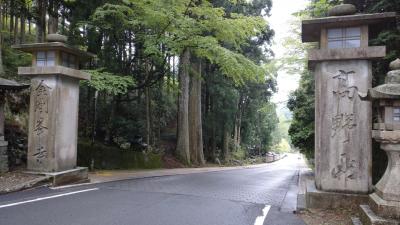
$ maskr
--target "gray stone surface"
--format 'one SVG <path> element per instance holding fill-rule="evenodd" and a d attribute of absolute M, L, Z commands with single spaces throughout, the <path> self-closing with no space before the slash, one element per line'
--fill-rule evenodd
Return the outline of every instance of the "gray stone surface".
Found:
<path fill-rule="evenodd" d="M 370 193 L 372 189 L 371 180 L 371 103 L 361 101 L 357 93 L 360 92 L 366 92 L 371 86 L 371 63 L 366 60 L 349 60 L 347 61 L 332 61 L 322 62 L 317 64 L 314 72 L 316 82 L 315 93 L 316 98 L 315 105 L 315 177 L 316 185 L 319 190 L 347 193 L 356 193 L 363 194 Z"/>
<path fill-rule="evenodd" d="M 94 54 L 80 50 L 80 49 L 72 47 L 64 43 L 60 42 L 46 42 L 42 43 L 30 43 L 15 45 L 12 46 L 12 48 L 23 51 L 31 53 L 36 53 L 34 52 L 40 51 L 44 49 L 53 50 L 61 50 L 61 51 L 70 53 L 75 55 L 79 58 L 84 61 L 89 59 L 95 56 Z"/>
<path fill-rule="evenodd" d="M 356 7 L 354 5 L 350 4 L 343 4 L 335 6 L 328 10 L 328 16 L 338 16 L 351 15 L 356 13 L 357 11 Z"/>
<path fill-rule="evenodd" d="M 399 58 L 394 61 L 390 63 L 390 69 L 393 70 L 400 70 L 400 60 Z"/>
<path fill-rule="evenodd" d="M 50 179 L 53 186 L 59 186 L 69 184 L 73 184 L 89 182 L 88 173 L 88 168 L 84 167 L 78 167 L 74 169 L 66 170 L 59 172 L 51 172 L 49 173 L 37 172 L 28 171 L 25 173 L 30 174 L 41 175 L 49 178 Z"/>
<path fill-rule="evenodd" d="M 399 221 L 400 223 L 400 202 L 396 201 L 388 201 L 379 196 L 377 193 L 374 193 L 369 196 L 370 197 L 369 206 L 374 212 L 376 214 L 381 217 L 391 219 L 395 219 Z"/>
<path fill-rule="evenodd" d="M 311 62 L 317 62 L 331 60 L 343 60 L 366 59 L 378 59 L 384 57 L 386 54 L 386 46 L 374 46 L 372 47 L 366 47 L 342 49 L 313 49 L 308 52 L 308 60 Z"/>
<path fill-rule="evenodd" d="M 67 36 L 66 36 L 59 34 L 49 34 L 46 36 L 46 40 L 49 42 L 59 42 L 66 43 L 68 40 Z"/>
<path fill-rule="evenodd" d="M 4 136 L 2 136 L 0 142 L 0 173 L 4 173 L 9 171 L 8 158 L 7 150 L 8 144 L 8 142 L 4 141 Z"/>
<path fill-rule="evenodd" d="M 313 180 L 309 180 L 307 183 L 307 188 L 305 196 L 306 208 L 323 209 L 335 209 L 340 208 L 353 209 L 357 209 L 360 204 L 367 204 L 369 200 L 368 195 L 364 194 L 348 194 L 336 192 L 331 192 L 321 191 L 316 188 Z"/>
<path fill-rule="evenodd" d="M 366 100 L 375 100 L 379 104 L 378 123 L 374 124 L 374 130 L 372 130 L 372 136 L 380 145 L 381 149 L 385 151 L 388 157 L 388 166 L 382 178 L 375 186 L 375 193 L 371 194 L 369 205 L 361 206 L 363 216 L 363 220 L 370 224 L 398 224 L 399 221 L 392 223 L 391 219 L 400 219 L 400 133 L 400 124 L 393 119 L 394 107 L 398 107 L 400 96 L 400 70 L 393 70 L 388 73 L 384 84 L 369 90 Z M 395 61 L 391 63 L 391 69 L 397 69 L 399 62 Z"/>
<path fill-rule="evenodd" d="M 30 102 L 29 133 L 28 142 L 28 170 L 43 172 L 55 172 L 72 169 L 76 167 L 76 159 L 78 116 L 79 88 L 79 80 L 65 76 L 59 75 L 49 76 L 47 75 L 39 76 L 32 78 L 32 88 Z"/>
<path fill-rule="evenodd" d="M 328 27 L 344 27 L 351 26 L 370 25 L 369 28 L 377 32 L 387 26 L 396 26 L 396 12 L 384 12 L 386 13 L 365 14 L 361 14 L 342 16 L 325 17 L 319 18 L 308 19 L 302 21 L 302 42 L 319 42 L 321 37 L 321 29 Z M 386 26 L 380 26 L 384 24 Z"/>
<path fill-rule="evenodd" d="M 56 75 L 62 75 L 81 80 L 90 80 L 90 74 L 74 69 L 65 67 L 63 66 L 54 66 L 50 67 L 19 67 L 18 70 L 18 74 L 23 76 L 27 76 L 48 75 L 53 76 Z"/>
<path fill-rule="evenodd" d="M 375 214 L 373 210 L 367 205 L 360 205 L 360 217 L 362 224 L 367 225 L 400 225 L 400 222 L 392 219 L 386 219 L 379 216 Z"/>
<path fill-rule="evenodd" d="M 400 203 L 400 166 L 399 159 L 400 153 L 400 139 L 396 139 L 399 143 L 399 144 L 387 143 L 381 143 L 381 148 L 387 153 L 388 157 L 388 166 L 384 175 L 380 181 L 376 184 L 375 189 L 376 193 L 383 199 L 387 201 L 395 201 Z M 400 204 L 399 205 L 399 216 L 400 214 Z M 387 130 L 386 133 L 390 133 Z M 400 133 L 398 130 L 397 133 Z M 391 131 L 394 132 L 396 131 Z"/>

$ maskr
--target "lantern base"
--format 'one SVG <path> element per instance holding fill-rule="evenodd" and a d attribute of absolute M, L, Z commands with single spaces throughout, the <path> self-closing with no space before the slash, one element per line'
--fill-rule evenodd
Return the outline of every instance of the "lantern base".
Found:
<path fill-rule="evenodd" d="M 399 225 L 399 221 L 398 221 L 391 219 L 387 219 L 379 216 L 375 214 L 373 210 L 372 211 L 369 205 L 360 205 L 360 219 L 361 223 L 359 224 L 381 225 Z"/>
<path fill-rule="evenodd" d="M 400 225 L 400 202 L 394 201 L 387 201 L 378 196 L 375 192 L 369 196 L 370 198 L 369 205 L 360 205 L 361 213 L 361 221 L 365 224 L 375 224 L 396 225 Z"/>

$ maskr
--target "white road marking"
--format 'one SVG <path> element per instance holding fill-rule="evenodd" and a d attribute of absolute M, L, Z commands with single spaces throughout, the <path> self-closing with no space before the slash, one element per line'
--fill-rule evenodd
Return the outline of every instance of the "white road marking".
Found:
<path fill-rule="evenodd" d="M 93 189 L 88 189 L 77 191 L 60 194 L 51 196 L 38 198 L 30 200 L 13 203 L 2 205 L 0 205 L 0 209 L 3 208 L 15 206 L 24 204 L 29 203 L 46 200 L 49 199 L 57 198 L 65 196 L 77 194 L 85 192 L 94 191 L 99 190 L 99 188 L 91 188 Z"/>
<path fill-rule="evenodd" d="M 254 223 L 254 225 L 263 225 L 270 209 L 271 207 L 270 205 L 266 205 L 263 210 L 262 209 L 263 214 L 257 217 Z"/>

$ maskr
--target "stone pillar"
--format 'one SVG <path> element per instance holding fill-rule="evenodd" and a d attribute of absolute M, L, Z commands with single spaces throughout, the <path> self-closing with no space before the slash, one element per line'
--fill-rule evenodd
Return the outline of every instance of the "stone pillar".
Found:
<path fill-rule="evenodd" d="M 28 145 L 28 170 L 32 171 L 47 172 L 57 172 L 72 169 L 76 167 L 77 153 L 78 108 L 79 96 L 79 80 L 62 74 L 54 75 L 39 75 L 32 78 L 30 102 L 29 130 Z"/>
<path fill-rule="evenodd" d="M 315 179 L 317 188 L 324 191 L 328 191 L 352 193 L 367 193 L 371 191 L 371 132 L 371 104 L 360 100 L 358 92 L 366 92 L 371 86 L 372 77 L 371 70 L 371 63 L 367 60 L 341 60 L 337 61 L 332 61 L 320 62 L 316 64 L 314 73 L 315 79 L 315 95 L 316 97 L 315 106 Z"/>
<path fill-rule="evenodd" d="M 95 55 L 80 50 L 66 44 L 67 37 L 57 34 L 49 34 L 47 37 L 47 43 L 35 43 L 16 45 L 12 47 L 32 54 L 32 67 L 18 67 L 18 74 L 22 76 L 27 76 L 31 77 L 31 87 L 29 121 L 27 168 L 30 172 L 35 172 L 53 177 L 53 184 L 56 185 L 87 180 L 87 168 L 77 168 L 78 113 L 79 95 L 79 80 L 90 80 L 90 75 L 79 70 L 81 63 L 88 60 Z"/>

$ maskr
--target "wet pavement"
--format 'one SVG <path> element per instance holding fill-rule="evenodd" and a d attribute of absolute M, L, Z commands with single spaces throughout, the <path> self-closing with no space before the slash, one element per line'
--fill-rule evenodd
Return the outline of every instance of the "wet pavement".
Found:
<path fill-rule="evenodd" d="M 260 167 L 181 175 L 126 180 L 54 190 L 45 188 L 21 192 L 0 196 L 0 224 L 11 225 L 17 224 L 42 225 L 162 225 L 284 225 L 296 225 L 305 224 L 292 212 L 295 210 L 298 178 L 299 171 L 304 165 L 297 155 L 291 155 L 277 162 Z"/>

